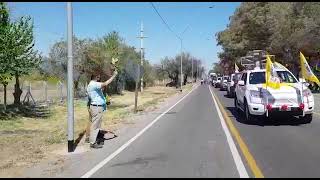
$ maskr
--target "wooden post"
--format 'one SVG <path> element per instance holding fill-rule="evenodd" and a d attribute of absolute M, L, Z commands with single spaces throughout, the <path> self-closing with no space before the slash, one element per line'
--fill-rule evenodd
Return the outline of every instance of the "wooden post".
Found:
<path fill-rule="evenodd" d="M 47 82 L 45 81 L 43 81 L 44 89 L 45 102 L 47 103 L 48 102 L 47 89 Z"/>

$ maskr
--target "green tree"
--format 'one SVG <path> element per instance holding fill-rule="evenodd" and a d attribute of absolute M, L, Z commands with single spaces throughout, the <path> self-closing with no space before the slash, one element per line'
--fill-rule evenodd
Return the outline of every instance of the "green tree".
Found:
<path fill-rule="evenodd" d="M 276 55 L 276 59 L 286 64 L 297 65 L 299 57 L 299 51 L 301 51 L 308 57 L 317 57 L 320 46 L 320 19 L 319 21 L 320 4 L 315 2 L 243 2 L 237 9 L 234 14 L 230 17 L 230 22 L 226 29 L 216 34 L 218 45 L 221 45 L 223 50 L 219 55 L 222 64 L 228 63 L 232 66 L 239 57 L 245 56 L 247 52 L 256 49 L 266 50 L 271 54 Z"/>
<path fill-rule="evenodd" d="M 55 43 L 50 50 L 48 58 L 44 58 L 43 64 L 41 65 L 45 66 L 49 74 L 47 75 L 52 75 L 58 77 L 63 80 L 65 80 L 67 76 L 67 67 L 68 63 L 67 54 L 67 43 L 64 39 Z M 77 37 L 73 37 L 73 54 L 74 72 L 73 76 L 74 84 L 74 91 L 75 97 L 79 97 L 80 96 L 79 91 L 79 83 L 82 76 L 86 76 L 86 73 L 90 65 L 87 60 L 86 52 L 87 52 L 92 43 L 93 42 L 89 39 L 78 39 Z"/>
<path fill-rule="evenodd" d="M 9 11 L 6 5 L 6 3 L 2 2 L 0 2 L 0 83 L 3 85 L 4 89 L 4 108 L 6 111 L 7 99 L 7 93 L 6 88 L 12 77 L 13 76 L 9 73 L 11 72 L 10 64 L 8 61 L 8 45 L 8 40 L 7 36 L 9 35 L 10 24 L 9 17 Z"/>
<path fill-rule="evenodd" d="M 176 55 L 174 58 L 165 57 L 165 58 L 161 60 L 162 70 L 167 73 L 167 75 L 172 81 L 175 86 L 178 87 L 180 80 L 180 68 L 181 54 L 183 58 L 183 71 L 184 75 L 183 84 L 185 85 L 188 77 L 192 76 L 192 58 L 193 60 L 194 65 L 193 67 L 194 75 L 196 75 L 197 69 L 197 67 L 201 67 L 201 60 L 198 59 L 194 57 L 189 53 L 184 53 Z"/>
<path fill-rule="evenodd" d="M 10 65 L 11 71 L 16 81 L 15 86 L 15 90 L 13 94 L 14 96 L 14 104 L 20 104 L 20 99 L 22 92 L 20 87 L 19 78 L 23 75 L 27 75 L 32 72 L 33 69 L 37 68 L 41 61 L 41 57 L 35 49 L 34 51 L 33 21 L 32 23 L 30 17 L 22 17 L 13 23 L 10 23 L 9 33 L 7 37 L 8 42 L 7 47 L 8 58 L 7 60 Z"/>

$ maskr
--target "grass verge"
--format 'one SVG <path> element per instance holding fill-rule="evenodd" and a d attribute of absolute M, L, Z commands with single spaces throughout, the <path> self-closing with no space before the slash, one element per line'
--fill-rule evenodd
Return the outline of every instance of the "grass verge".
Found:
<path fill-rule="evenodd" d="M 48 118 L 31 118 L 18 116 L 9 120 L 0 120 L 0 132 L 1 136 L 0 143 L 0 177 L 15 177 L 19 176 L 19 169 L 32 166 L 41 160 L 47 158 L 51 151 L 66 146 L 67 112 L 66 103 L 58 105 L 51 106 L 52 115 Z M 125 122 L 126 118 L 133 114 L 134 102 L 134 92 L 125 91 L 123 96 L 119 95 L 112 96 L 112 102 L 103 118 L 102 128 L 113 131 L 116 130 L 118 125 Z M 138 104 L 139 111 L 149 111 L 154 109 L 156 104 L 177 93 L 177 89 L 168 87 L 158 86 L 146 88 L 143 93 L 139 93 Z M 75 139 L 81 136 L 85 131 L 88 120 L 88 113 L 85 100 L 75 100 L 74 109 L 74 119 Z M 184 92 L 192 89 L 192 84 L 189 84 L 183 87 Z"/>

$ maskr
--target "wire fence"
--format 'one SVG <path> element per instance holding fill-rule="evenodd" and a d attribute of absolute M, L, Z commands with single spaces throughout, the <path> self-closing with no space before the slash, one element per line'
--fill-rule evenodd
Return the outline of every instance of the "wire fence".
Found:
<path fill-rule="evenodd" d="M 43 81 L 23 81 L 20 85 L 22 92 L 20 99 L 21 103 L 28 101 L 32 103 L 40 103 L 44 102 L 53 103 L 61 103 L 66 101 L 67 97 L 67 87 L 66 83 L 59 81 L 55 83 Z M 14 103 L 14 95 L 13 97 L 14 89 L 14 82 L 10 82 L 7 87 L 7 104 L 9 105 Z M 82 98 L 86 97 L 86 91 L 87 83 L 79 83 L 78 86 L 78 93 L 77 91 L 78 97 L 76 98 Z M 155 80 L 153 86 L 165 86 L 171 82 L 170 78 L 163 80 Z M 3 86 L 0 86 L 0 105 L 4 103 L 4 90 Z M 187 80 L 190 81 L 192 80 Z"/>
<path fill-rule="evenodd" d="M 20 84 L 20 85 L 22 92 L 22 94 L 20 99 L 22 103 L 28 101 L 35 101 L 34 103 L 44 102 L 55 103 L 62 102 L 66 101 L 67 95 L 67 88 L 66 84 L 60 81 L 56 83 L 49 83 L 45 81 L 25 81 Z M 14 89 L 14 83 L 10 83 L 7 87 L 7 104 L 13 104 L 14 100 L 14 95 L 13 97 Z M 80 83 L 78 87 L 78 94 L 82 97 L 86 96 L 85 91 L 87 84 L 84 84 Z M 4 104 L 4 89 L 1 85 L 0 90 L 1 95 L 0 104 Z"/>

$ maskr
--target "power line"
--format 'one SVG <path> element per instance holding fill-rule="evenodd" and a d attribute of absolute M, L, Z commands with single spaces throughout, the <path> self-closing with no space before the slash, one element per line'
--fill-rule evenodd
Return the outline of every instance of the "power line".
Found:
<path fill-rule="evenodd" d="M 181 39 L 170 27 L 166 22 L 162 16 L 160 14 L 157 9 L 151 1 L 150 3 L 151 5 L 155 11 L 161 19 L 162 21 L 169 30 L 179 39 Z"/>

